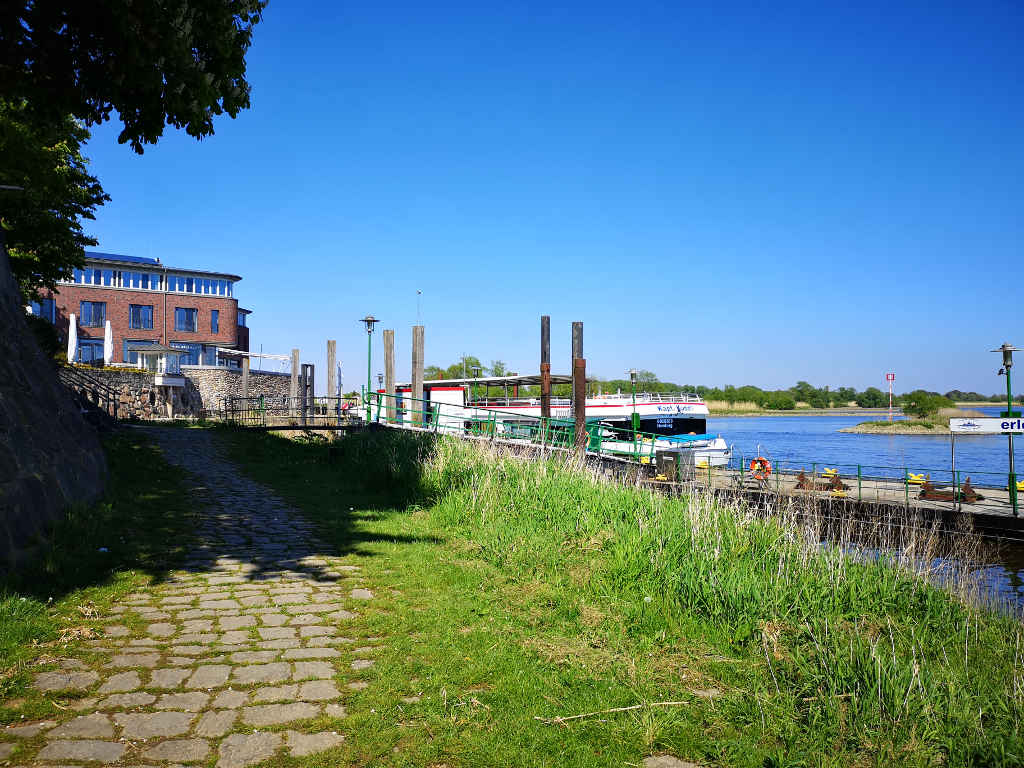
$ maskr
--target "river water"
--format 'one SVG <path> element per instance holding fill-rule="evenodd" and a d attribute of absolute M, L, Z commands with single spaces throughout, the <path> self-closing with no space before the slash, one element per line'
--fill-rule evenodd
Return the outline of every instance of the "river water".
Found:
<path fill-rule="evenodd" d="M 815 463 L 818 468 L 839 466 L 842 474 L 856 475 L 856 466 L 861 464 L 864 474 L 902 477 L 904 468 L 911 472 L 929 472 L 937 482 L 950 482 L 951 456 L 950 435 L 886 435 L 840 433 L 840 428 L 852 426 L 866 419 L 862 416 L 831 416 L 710 417 L 707 432 L 720 435 L 735 448 L 734 454 L 750 459 L 760 453 L 777 464 L 810 470 Z M 969 475 L 975 485 L 1006 485 L 1008 468 L 1007 437 L 999 435 L 958 435 L 955 442 L 956 464 L 962 479 Z M 1015 439 L 1015 461 L 1018 474 L 1024 474 L 1024 437 Z M 985 406 L 974 410 L 996 417 L 1002 408 Z"/>
<path fill-rule="evenodd" d="M 837 467 L 843 475 L 856 475 L 858 464 L 865 475 L 903 478 L 904 469 L 910 472 L 928 472 L 936 482 L 947 483 L 951 480 L 951 435 L 885 435 L 841 433 L 837 430 L 865 421 L 865 416 L 829 416 L 710 417 L 707 432 L 721 435 L 734 449 L 734 464 L 742 457 L 747 461 L 760 453 L 786 469 Z M 955 439 L 956 466 L 961 480 L 970 475 L 973 484 L 1006 487 L 1009 462 L 1007 437 L 999 435 L 962 435 Z M 998 595 L 1024 609 L 1024 545 L 1001 545 L 994 565 L 985 571 L 986 580 Z M 1015 468 L 1019 478 L 1024 472 L 1024 437 L 1015 439 Z M 997 417 L 1005 407 L 982 406 L 971 409 Z"/>

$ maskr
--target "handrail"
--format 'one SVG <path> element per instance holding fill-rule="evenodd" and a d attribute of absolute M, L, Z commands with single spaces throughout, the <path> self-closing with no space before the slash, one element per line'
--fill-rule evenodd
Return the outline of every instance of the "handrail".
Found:
<path fill-rule="evenodd" d="M 522 413 L 482 407 L 472 402 L 463 404 L 432 401 L 407 395 L 371 392 L 361 397 L 361 406 L 369 421 L 408 428 L 420 428 L 495 439 L 501 437 L 538 444 L 543 447 L 576 448 L 575 422 L 568 414 L 549 417 L 528 416 Z M 612 428 L 592 419 L 587 422 L 582 444 L 587 452 L 632 459 L 644 463 L 653 462 L 658 449 L 665 447 L 665 436 L 626 428 Z"/>
<path fill-rule="evenodd" d="M 94 393 L 98 400 L 103 400 L 102 404 L 97 401 L 96 405 L 109 413 L 113 418 L 117 418 L 117 414 L 119 402 L 119 391 L 100 379 L 85 372 L 78 367 L 71 364 L 61 364 L 58 369 L 58 377 L 64 385 L 70 389 L 81 388 Z"/>

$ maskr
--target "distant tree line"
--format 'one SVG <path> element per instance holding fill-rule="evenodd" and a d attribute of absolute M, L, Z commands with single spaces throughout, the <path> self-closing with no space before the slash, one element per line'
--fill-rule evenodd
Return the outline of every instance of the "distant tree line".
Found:
<path fill-rule="evenodd" d="M 663 393 L 694 392 L 707 401 L 728 402 L 731 406 L 740 403 L 752 403 L 760 408 L 771 410 L 794 410 L 799 402 L 813 408 L 845 407 L 852 403 L 865 408 L 882 408 L 888 405 L 888 393 L 876 387 L 869 387 L 862 391 L 849 387 L 815 387 L 804 380 L 787 389 L 767 390 L 751 385 L 715 387 L 660 381 L 654 371 L 640 370 L 637 377 L 637 392 Z M 1005 395 L 985 395 L 957 390 L 941 393 L 919 389 L 912 392 L 893 395 L 893 405 L 915 416 L 934 414 L 941 408 L 952 407 L 955 402 L 1005 402 Z M 426 366 L 425 380 L 454 379 L 481 376 L 500 376 L 509 374 L 506 363 L 493 359 L 489 365 L 483 365 L 478 357 L 468 355 L 446 367 Z M 607 379 L 594 378 L 587 387 L 591 393 L 632 392 L 629 378 Z M 571 395 L 571 385 L 562 384 L 553 386 L 554 397 L 567 397 Z M 525 397 L 539 397 L 539 387 L 520 387 L 519 395 Z M 1015 397 L 1015 402 L 1024 403 L 1024 395 Z"/>

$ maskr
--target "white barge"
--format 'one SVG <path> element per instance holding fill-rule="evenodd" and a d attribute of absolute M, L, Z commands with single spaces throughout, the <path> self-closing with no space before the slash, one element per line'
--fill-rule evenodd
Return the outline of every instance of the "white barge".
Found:
<path fill-rule="evenodd" d="M 729 463 L 732 451 L 722 436 L 707 433 L 708 406 L 696 393 L 595 394 L 586 399 L 586 416 L 589 431 L 600 438 L 603 451 L 621 453 L 650 452 L 652 441 L 654 449 L 692 452 L 694 462 L 699 465 L 723 466 Z M 422 405 L 411 401 L 411 384 L 404 383 L 396 385 L 396 404 L 402 420 L 411 423 L 415 414 L 422 410 L 426 424 L 435 423 L 446 431 L 490 419 L 495 425 L 495 433 L 513 438 L 542 419 L 540 397 L 519 397 L 520 387 L 540 384 L 539 375 L 425 381 Z M 570 423 L 574 417 L 571 399 L 553 397 L 551 401 L 551 418 Z M 569 376 L 551 375 L 552 384 L 572 383 Z M 373 415 L 383 421 L 387 414 Z"/>

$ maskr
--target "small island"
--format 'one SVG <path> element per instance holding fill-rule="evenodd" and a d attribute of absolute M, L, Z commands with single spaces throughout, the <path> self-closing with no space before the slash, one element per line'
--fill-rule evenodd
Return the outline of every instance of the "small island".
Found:
<path fill-rule="evenodd" d="M 861 422 L 853 426 L 840 429 L 838 432 L 864 434 L 938 435 L 949 434 L 949 418 L 978 418 L 987 415 L 979 411 L 952 407 L 953 404 L 944 397 L 919 396 L 903 409 L 914 418 L 893 421 L 879 420 Z"/>
<path fill-rule="evenodd" d="M 949 434 L 948 417 L 945 422 L 937 420 L 919 419 L 890 421 L 886 420 L 861 422 L 856 425 L 839 429 L 838 432 L 864 434 L 891 434 L 924 435 Z M 962 412 L 957 411 L 956 416 L 969 416 L 972 412 Z"/>

